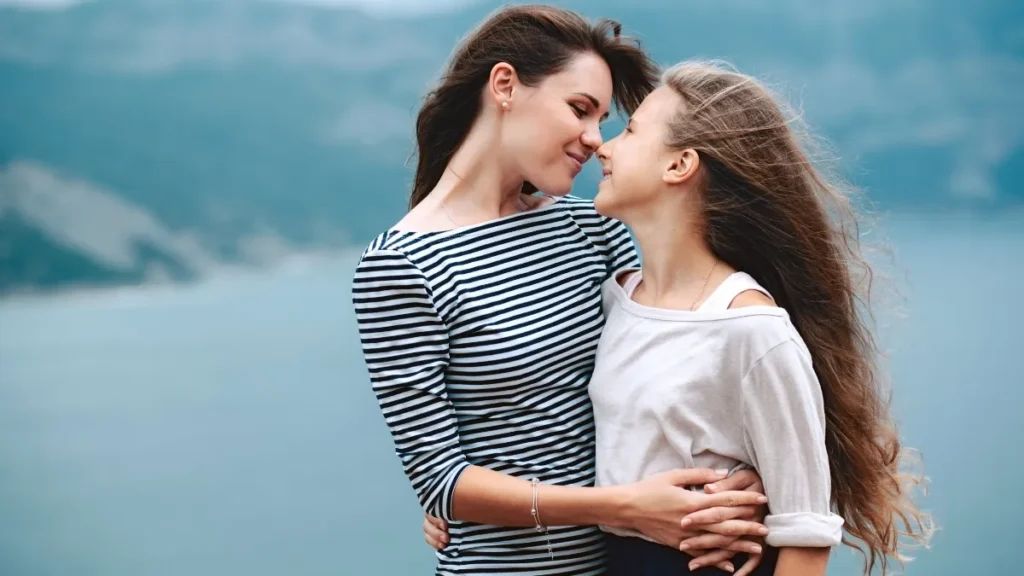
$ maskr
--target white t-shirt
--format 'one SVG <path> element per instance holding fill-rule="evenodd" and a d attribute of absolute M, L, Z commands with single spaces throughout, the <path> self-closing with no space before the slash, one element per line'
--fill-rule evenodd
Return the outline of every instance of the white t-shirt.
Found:
<path fill-rule="evenodd" d="M 831 511 L 829 466 L 825 443 L 825 420 L 822 393 L 807 349 L 784 309 L 772 306 L 728 307 L 739 293 L 752 289 L 769 294 L 748 275 L 738 271 L 727 278 L 696 311 L 658 309 L 639 304 L 630 298 L 642 275 L 637 270 L 622 286 L 614 276 L 605 283 L 602 294 L 606 320 L 589 389 L 595 410 L 598 486 L 628 484 L 673 468 L 756 469 L 762 479 L 769 502 L 767 543 L 772 546 L 831 547 L 841 542 L 843 519 Z M 634 531 L 603 527 L 614 534 L 644 537 Z"/>

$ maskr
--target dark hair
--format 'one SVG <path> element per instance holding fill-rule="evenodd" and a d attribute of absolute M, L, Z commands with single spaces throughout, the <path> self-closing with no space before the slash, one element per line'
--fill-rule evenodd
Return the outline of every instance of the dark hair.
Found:
<path fill-rule="evenodd" d="M 495 65 L 504 61 L 514 67 L 520 80 L 527 85 L 536 85 L 545 78 L 563 70 L 577 54 L 595 53 L 609 65 L 613 83 L 613 100 L 620 111 L 631 113 L 656 84 L 658 68 L 637 43 L 621 35 L 621 25 L 615 21 L 603 19 L 592 24 L 575 12 L 547 5 L 523 5 L 501 8 L 490 16 L 462 41 L 453 54 L 437 86 L 426 97 L 416 120 L 418 161 L 409 208 L 421 202 L 437 184 L 451 159 L 468 134 L 479 112 L 481 94 Z M 532 193 L 536 189 L 525 182 L 523 192 Z"/>
<path fill-rule="evenodd" d="M 864 546 L 844 538 L 844 542 L 865 553 L 865 575 L 879 563 L 885 574 L 891 557 L 903 563 L 905 546 L 927 545 L 934 528 L 930 516 L 916 508 L 909 491 L 923 479 L 900 468 L 906 456 L 889 409 L 876 343 L 868 325 L 872 272 L 860 250 L 857 218 L 846 193 L 851 189 L 838 178 L 828 178 L 811 160 L 812 140 L 797 116 L 784 112 L 781 101 L 755 79 L 717 63 L 686 62 L 667 70 L 663 82 L 681 96 L 683 103 L 668 127 L 668 147 L 679 150 L 693 148 L 701 160 L 703 236 L 717 258 L 753 276 L 788 313 L 810 352 L 823 395 L 826 420 L 826 443 L 831 473 L 832 505 L 845 521 L 845 532 Z"/>

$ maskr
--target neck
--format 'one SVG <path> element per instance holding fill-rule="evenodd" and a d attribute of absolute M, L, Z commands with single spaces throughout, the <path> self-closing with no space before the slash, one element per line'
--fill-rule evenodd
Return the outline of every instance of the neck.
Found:
<path fill-rule="evenodd" d="M 683 302 L 687 305 L 695 299 L 718 261 L 702 236 L 693 210 L 683 205 L 673 206 L 660 206 L 643 217 L 632 219 L 631 225 L 643 258 L 643 288 L 647 300 L 655 304 L 662 303 L 669 307 Z"/>
<path fill-rule="evenodd" d="M 497 120 L 484 116 L 479 119 L 452 158 L 431 194 L 449 210 L 462 216 L 466 223 L 484 221 L 520 211 L 522 179 L 509 175 L 512 171 L 499 161 L 501 155 L 497 153 L 500 130 Z"/>

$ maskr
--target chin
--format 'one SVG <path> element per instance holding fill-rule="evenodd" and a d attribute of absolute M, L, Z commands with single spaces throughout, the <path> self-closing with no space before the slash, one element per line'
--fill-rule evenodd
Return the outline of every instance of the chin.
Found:
<path fill-rule="evenodd" d="M 607 193 L 599 192 L 594 201 L 594 206 L 596 211 L 603 216 L 618 219 L 616 208 L 614 204 Z"/>
<path fill-rule="evenodd" d="M 565 182 L 540 181 L 542 182 L 531 181 L 537 189 L 547 195 L 557 197 L 562 197 L 571 193 L 573 185 L 573 180 L 571 179 Z"/>

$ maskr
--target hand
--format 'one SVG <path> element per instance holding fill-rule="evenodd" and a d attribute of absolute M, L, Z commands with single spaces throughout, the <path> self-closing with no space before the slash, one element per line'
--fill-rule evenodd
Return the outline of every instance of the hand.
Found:
<path fill-rule="evenodd" d="M 758 524 L 762 523 L 767 513 L 767 506 L 763 504 L 757 506 L 717 507 L 701 510 L 688 515 L 683 521 L 684 526 L 697 528 L 701 533 L 681 542 L 680 548 L 695 557 L 691 563 L 691 571 L 703 566 L 714 565 L 723 570 L 733 572 L 733 565 L 728 562 L 738 551 L 750 555 L 736 576 L 742 576 L 751 572 L 759 565 L 762 559 L 763 542 L 761 538 L 749 536 L 751 530 L 756 530 L 761 537 L 767 533 L 767 529 L 746 523 L 740 524 L 734 521 L 750 521 Z M 705 492 L 709 494 L 731 490 L 743 490 L 763 494 L 764 490 L 759 476 L 754 470 L 744 469 L 723 480 L 705 485 Z M 748 536 L 740 537 L 729 535 L 745 531 Z"/>
<path fill-rule="evenodd" d="M 753 469 L 743 469 L 723 480 L 705 485 L 705 493 L 712 494 L 717 492 L 734 490 L 751 491 L 761 494 L 766 494 L 760 477 Z M 767 503 L 751 508 L 747 508 L 748 515 L 736 516 L 762 523 L 768 512 Z"/>
<path fill-rule="evenodd" d="M 706 566 L 715 566 L 722 570 L 731 573 L 735 572 L 735 576 L 748 576 L 759 566 L 763 559 L 763 552 L 752 553 L 748 552 L 746 559 L 738 571 L 735 571 L 735 567 L 731 561 L 737 552 L 729 549 L 721 550 L 698 550 L 691 552 L 694 556 L 689 565 L 690 571 L 695 572 L 700 568 Z M 764 540 L 754 539 L 747 543 L 756 546 L 760 550 Z M 738 542 L 745 542 L 741 538 Z"/>
<path fill-rule="evenodd" d="M 429 515 L 425 515 L 423 527 L 424 527 L 425 541 L 432 547 L 437 550 L 443 550 L 451 540 L 447 531 L 448 525 L 444 520 Z"/>
<path fill-rule="evenodd" d="M 719 548 L 726 549 L 736 538 L 725 538 L 729 536 L 736 537 L 743 534 L 754 536 L 765 536 L 766 530 L 753 524 L 762 525 L 768 511 L 766 503 L 754 506 L 714 507 L 696 511 L 686 516 L 682 521 L 683 527 L 696 529 L 703 534 L 717 534 L 722 537 L 708 537 L 697 540 L 690 538 L 680 543 L 691 550 Z M 762 494 L 764 490 L 759 476 L 752 470 L 741 470 L 730 477 L 720 481 L 705 485 L 705 493 L 712 494 L 733 490 L 742 490 Z"/>
<path fill-rule="evenodd" d="M 706 494 L 680 488 L 685 486 L 705 484 L 723 479 L 723 474 L 708 469 L 679 469 L 658 474 L 639 482 L 621 487 L 626 491 L 627 503 L 626 521 L 628 525 L 659 543 L 678 548 L 683 539 L 696 535 L 695 529 L 682 526 L 682 519 L 689 514 L 704 509 L 718 507 L 756 506 L 767 501 L 764 496 L 752 491 L 720 491 L 714 494 Z M 728 525 L 728 531 L 737 530 L 738 534 L 728 534 L 734 536 L 757 533 L 761 525 L 751 522 Z"/>

